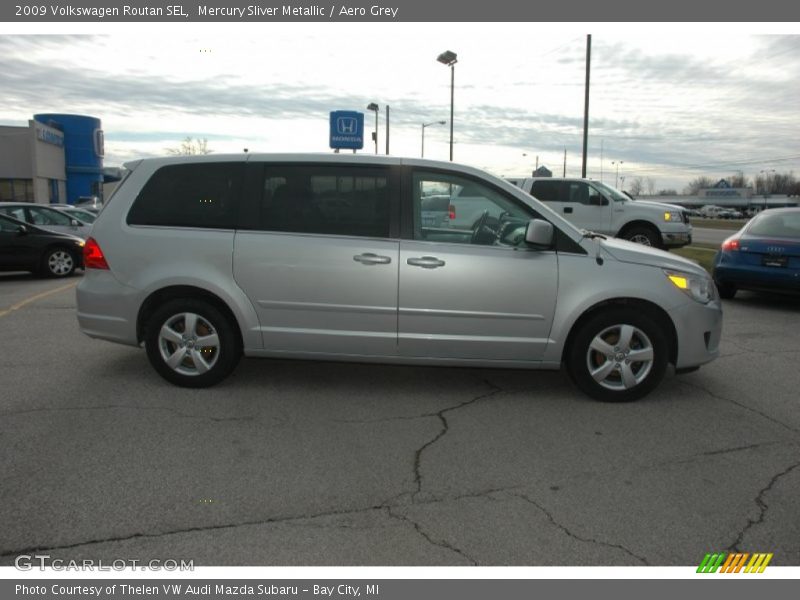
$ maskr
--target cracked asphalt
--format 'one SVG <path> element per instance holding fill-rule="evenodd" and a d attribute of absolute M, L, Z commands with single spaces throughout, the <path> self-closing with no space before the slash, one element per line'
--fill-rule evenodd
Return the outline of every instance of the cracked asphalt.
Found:
<path fill-rule="evenodd" d="M 800 565 L 800 305 L 794 300 L 743 293 L 726 303 L 722 358 L 692 374 L 668 377 L 652 395 L 632 405 L 597 404 L 578 393 L 563 373 L 244 360 L 230 379 L 210 390 L 186 390 L 166 384 L 149 366 L 144 351 L 89 339 L 78 332 L 73 289 L 60 290 L 7 312 L 7 308 L 66 283 L 3 274 L 0 278 L 0 335 L 4 349 L 0 376 L 0 564 L 9 565 L 18 554 L 37 552 L 68 559 L 193 559 L 196 565 L 696 565 L 708 551 L 773 552 L 775 565 Z"/>

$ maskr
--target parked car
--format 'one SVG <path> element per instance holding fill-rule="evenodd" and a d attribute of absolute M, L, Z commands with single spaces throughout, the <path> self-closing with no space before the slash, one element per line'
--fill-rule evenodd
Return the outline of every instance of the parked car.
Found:
<path fill-rule="evenodd" d="M 71 275 L 76 268 L 82 268 L 83 240 L 75 236 L 49 231 L 0 214 L 0 271 L 27 271 L 50 277 L 65 277 Z"/>
<path fill-rule="evenodd" d="M 765 290 L 792 292 L 800 292 L 800 208 L 762 210 L 738 232 L 724 241 L 714 259 L 713 276 L 721 297 L 729 299 L 734 297 L 738 289 Z"/>
<path fill-rule="evenodd" d="M 708 218 L 733 219 L 738 219 L 743 218 L 743 213 L 737 210 L 730 208 L 725 208 L 714 205 L 706 205 L 701 208 L 700 211 L 701 216 Z"/>
<path fill-rule="evenodd" d="M 85 239 L 89 233 L 91 225 L 59 210 L 48 206 L 22 202 L 1 202 L 0 207 L 0 214 L 6 215 L 32 225 L 53 231 L 73 235 Z"/>
<path fill-rule="evenodd" d="M 59 210 L 87 224 L 91 224 L 97 219 L 97 213 L 95 213 L 85 209 L 79 208 L 73 205 L 63 204 L 50 204 L 49 207 Z"/>
<path fill-rule="evenodd" d="M 74 206 L 96 213 L 99 213 L 103 206 L 103 201 L 97 196 L 79 196 L 76 200 Z"/>
<path fill-rule="evenodd" d="M 547 205 L 579 228 L 608 235 L 659 248 L 681 247 L 690 244 L 692 239 L 692 228 L 684 209 L 677 205 L 633 199 L 628 195 L 600 182 L 578 178 L 547 178 L 508 179 L 513 183 Z"/>
<path fill-rule="evenodd" d="M 204 387 L 219 383 L 233 370 L 241 355 L 252 356 L 495 368 L 566 369 L 580 389 L 599 400 L 624 401 L 640 398 L 656 386 L 670 362 L 682 373 L 718 357 L 722 315 L 715 287 L 706 271 L 691 261 L 651 248 L 581 231 L 527 193 L 480 170 L 450 163 L 380 156 L 239 154 L 147 159 L 126 165 L 130 173 L 98 218 L 83 252 L 87 271 L 77 290 L 77 315 L 81 330 L 89 336 L 136 346 L 143 344 L 153 368 L 168 381 L 181 386 Z M 470 198 L 482 197 L 487 207 L 471 229 L 450 229 L 427 225 L 422 217 L 425 199 L 450 187 L 470 190 Z"/>

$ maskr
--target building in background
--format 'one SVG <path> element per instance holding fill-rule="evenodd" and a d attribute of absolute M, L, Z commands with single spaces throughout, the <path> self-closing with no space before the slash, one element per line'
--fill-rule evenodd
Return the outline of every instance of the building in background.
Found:
<path fill-rule="evenodd" d="M 75 203 L 81 196 L 97 196 L 103 199 L 103 182 L 118 180 L 117 174 L 107 173 L 103 167 L 104 139 L 100 120 L 90 116 L 49 113 L 35 115 L 26 127 L 0 126 L 0 201 L 26 201 L 40 204 L 57 203 Z"/>

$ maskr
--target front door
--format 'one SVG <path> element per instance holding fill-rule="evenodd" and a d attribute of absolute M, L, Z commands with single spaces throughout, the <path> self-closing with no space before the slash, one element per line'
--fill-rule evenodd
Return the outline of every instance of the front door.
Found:
<path fill-rule="evenodd" d="M 528 221 L 535 215 L 531 209 L 499 190 L 473 179 L 434 171 L 416 170 L 410 177 L 410 197 L 403 200 L 412 202 L 413 240 L 402 240 L 400 247 L 399 348 L 401 356 L 416 357 L 520 361 L 540 361 L 549 340 L 558 286 L 558 258 L 556 252 L 536 250 L 527 247 L 524 238 Z M 457 194 L 463 188 L 469 188 L 470 197 L 482 199 L 482 212 L 470 227 L 448 227 L 446 221 L 430 227 L 423 220 L 422 208 L 426 197 L 439 194 Z"/>

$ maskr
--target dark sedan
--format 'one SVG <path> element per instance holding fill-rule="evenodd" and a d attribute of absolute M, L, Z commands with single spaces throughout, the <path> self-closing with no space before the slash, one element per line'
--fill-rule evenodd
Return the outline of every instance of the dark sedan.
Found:
<path fill-rule="evenodd" d="M 738 232 L 724 241 L 714 260 L 713 276 L 722 298 L 732 299 L 738 289 L 800 292 L 800 208 L 762 210 Z"/>
<path fill-rule="evenodd" d="M 76 268 L 83 268 L 83 240 L 75 236 L 49 231 L 0 214 L 0 271 L 28 271 L 47 277 L 66 277 L 72 274 Z"/>

